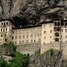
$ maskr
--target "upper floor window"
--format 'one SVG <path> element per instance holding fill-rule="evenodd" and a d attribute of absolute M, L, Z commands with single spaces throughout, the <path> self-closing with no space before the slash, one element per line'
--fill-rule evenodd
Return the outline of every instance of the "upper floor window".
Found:
<path fill-rule="evenodd" d="M 7 27 L 6 30 L 7 32 Z"/>
<path fill-rule="evenodd" d="M 6 25 L 8 25 L 8 22 L 6 22 Z"/>
<path fill-rule="evenodd" d="M 40 42 L 41 40 L 42 39 L 37 40 Z"/>
<path fill-rule="evenodd" d="M 14 39 L 13 35 L 12 38 L 13 39 Z"/>
<path fill-rule="evenodd" d="M 55 41 L 58 42 L 59 42 L 59 38 L 55 38 Z"/>
<path fill-rule="evenodd" d="M 52 43 L 52 41 L 49 42 Z"/>
<path fill-rule="evenodd" d="M 59 33 L 55 33 L 55 36 L 59 37 Z"/>
<path fill-rule="evenodd" d="M 33 42 L 33 40 L 30 41 Z"/>
<path fill-rule="evenodd" d="M 54 27 L 54 31 L 60 31 L 61 30 L 60 27 Z"/>
<path fill-rule="evenodd" d="M 2 33 L 1 36 L 2 37 L 3 37 Z"/>
<path fill-rule="evenodd" d="M 2 32 L 2 29 L 1 30 Z"/>
<path fill-rule="evenodd" d="M 65 32 L 67 32 L 67 29 L 65 29 Z"/>
<path fill-rule="evenodd" d="M 46 37 L 43 38 L 46 39 Z"/>
<path fill-rule="evenodd" d="M 24 41 L 21 42 L 24 43 Z"/>
<path fill-rule="evenodd" d="M 28 34 L 26 37 L 28 38 Z"/>
<path fill-rule="evenodd" d="M 67 38 L 67 34 L 65 37 Z"/>
<path fill-rule="evenodd" d="M 28 39 L 26 42 L 28 43 Z"/>
<path fill-rule="evenodd" d="M 63 29 L 61 29 L 61 32 L 63 32 Z"/>
<path fill-rule="evenodd" d="M 14 38 L 17 39 L 17 36 Z"/>
<path fill-rule="evenodd" d="M 31 34 L 31 37 L 33 37 L 33 34 Z"/>
<path fill-rule="evenodd" d="M 39 38 L 39 34 L 38 32 L 38 36 Z"/>
<path fill-rule="evenodd" d="M 21 41 L 19 41 L 19 44 L 21 44 Z"/>
<path fill-rule="evenodd" d="M 16 40 L 15 43 L 16 44 L 17 44 Z"/>
<path fill-rule="evenodd" d="M 6 37 L 6 33 L 4 36 Z"/>
<path fill-rule="evenodd" d="M 36 37 L 36 33 L 34 36 Z"/>
<path fill-rule="evenodd" d="M 5 26 L 6 26 L 5 22 L 4 25 Z"/>
<path fill-rule="evenodd" d="M 23 35 L 23 38 L 25 38 L 25 35 Z"/>
<path fill-rule="evenodd" d="M 42 43 L 45 44 L 45 42 Z"/>
<path fill-rule="evenodd" d="M 52 38 L 52 36 L 49 37 Z"/>
<path fill-rule="evenodd" d="M 52 30 L 50 30 L 50 33 L 52 33 Z"/>
<path fill-rule="evenodd" d="M 14 34 L 14 31 L 11 32 Z"/>
<path fill-rule="evenodd" d="M 0 24 L 3 25 L 3 23 Z"/>
<path fill-rule="evenodd" d="M 33 41 L 36 42 L 36 40 Z"/>
<path fill-rule="evenodd" d="M 21 35 L 20 34 L 19 39 L 21 39 Z"/>
<path fill-rule="evenodd" d="M 46 32 L 47 31 L 44 31 L 44 35 Z"/>

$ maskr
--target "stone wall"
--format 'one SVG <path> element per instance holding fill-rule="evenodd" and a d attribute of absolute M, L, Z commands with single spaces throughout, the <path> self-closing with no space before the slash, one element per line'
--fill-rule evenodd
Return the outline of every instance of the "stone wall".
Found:
<path fill-rule="evenodd" d="M 39 43 L 31 43 L 33 44 L 29 44 L 19 45 L 17 47 L 17 51 L 18 51 L 23 54 L 30 54 L 28 55 L 36 54 L 34 53 L 41 49 L 41 44 Z"/>
<path fill-rule="evenodd" d="M 55 43 L 45 44 L 41 45 L 41 54 L 45 52 L 50 49 L 60 50 L 60 43 L 57 43 L 53 42 Z M 64 59 L 67 59 L 67 43 L 61 43 L 62 56 Z"/>

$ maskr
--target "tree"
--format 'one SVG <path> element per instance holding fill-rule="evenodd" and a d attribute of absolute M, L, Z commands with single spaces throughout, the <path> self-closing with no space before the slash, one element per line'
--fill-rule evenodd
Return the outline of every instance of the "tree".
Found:
<path fill-rule="evenodd" d="M 27 55 L 23 55 L 17 52 L 15 53 L 15 57 L 13 57 L 13 58 L 10 62 L 10 66 L 13 67 L 27 67 L 29 62 L 29 57 Z"/>
<path fill-rule="evenodd" d="M 29 62 L 29 56 L 24 54 L 24 55 L 19 53 L 19 52 L 16 51 L 16 46 L 14 44 L 10 43 L 6 43 L 2 45 L 2 49 L 3 47 L 6 54 L 3 54 L 5 55 L 9 57 L 9 54 L 12 58 L 10 61 L 8 58 L 9 62 L 9 63 L 5 60 L 3 60 L 7 58 L 3 58 L 5 57 L 3 55 L 1 56 L 0 54 L 0 67 L 27 67 Z"/>
<path fill-rule="evenodd" d="M 14 56 L 14 54 L 16 51 L 16 46 L 12 43 L 4 43 L 2 46 L 2 47 L 4 50 L 6 55 L 9 55 Z"/>

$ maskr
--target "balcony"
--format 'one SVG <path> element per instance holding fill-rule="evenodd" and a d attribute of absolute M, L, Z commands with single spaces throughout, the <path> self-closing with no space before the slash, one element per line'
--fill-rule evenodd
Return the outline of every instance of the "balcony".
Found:
<path fill-rule="evenodd" d="M 59 27 L 54 27 L 54 31 L 60 31 L 62 29 Z"/>

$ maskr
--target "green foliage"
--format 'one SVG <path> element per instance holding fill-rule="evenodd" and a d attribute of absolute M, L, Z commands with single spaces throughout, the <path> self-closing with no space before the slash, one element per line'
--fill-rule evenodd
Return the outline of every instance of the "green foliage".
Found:
<path fill-rule="evenodd" d="M 16 46 L 14 44 L 10 43 L 6 44 L 6 43 L 2 45 L 2 49 L 3 47 L 5 52 L 6 50 L 6 55 L 10 55 L 12 58 L 12 60 L 9 60 L 9 63 L 4 60 L 5 58 L 4 59 L 3 55 L 0 55 L 0 67 L 27 67 L 29 62 L 29 56 L 27 55 L 20 54 L 20 53 L 16 51 Z"/>
<path fill-rule="evenodd" d="M 10 62 L 11 62 L 10 65 L 12 67 L 27 67 L 29 59 L 30 58 L 26 55 L 23 55 L 17 52 L 16 51 L 15 56 Z"/>
<path fill-rule="evenodd" d="M 1 57 L 0 58 L 0 67 L 9 67 L 9 63 L 8 65 L 7 62 L 3 60 L 5 59 Z"/>
<path fill-rule="evenodd" d="M 50 55 L 53 56 L 54 54 L 54 50 L 52 49 L 50 49 Z"/>
<path fill-rule="evenodd" d="M 12 55 L 13 56 L 16 51 L 16 46 L 14 44 L 10 43 L 6 44 L 5 42 L 2 46 L 2 47 L 4 50 L 6 55 Z"/>

